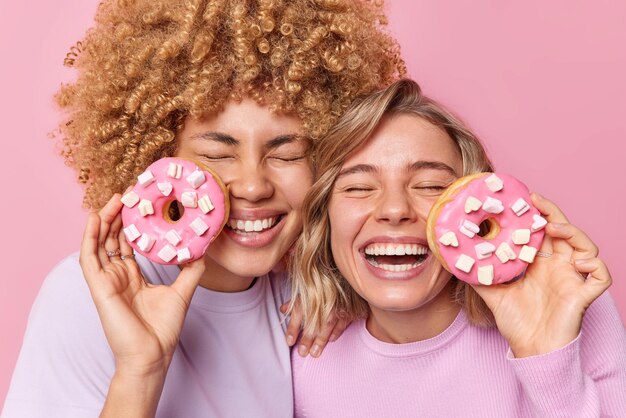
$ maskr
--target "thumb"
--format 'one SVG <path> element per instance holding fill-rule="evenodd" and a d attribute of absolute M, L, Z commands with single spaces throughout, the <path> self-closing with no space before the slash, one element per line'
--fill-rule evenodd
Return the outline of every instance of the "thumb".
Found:
<path fill-rule="evenodd" d="M 171 287 L 175 289 L 187 303 L 190 301 L 194 293 L 205 270 L 205 264 L 203 258 L 184 265 L 181 272 Z"/>

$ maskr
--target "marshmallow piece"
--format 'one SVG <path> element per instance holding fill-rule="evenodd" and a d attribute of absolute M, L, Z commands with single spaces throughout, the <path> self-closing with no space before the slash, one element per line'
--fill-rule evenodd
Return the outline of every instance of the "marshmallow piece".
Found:
<path fill-rule="evenodd" d="M 484 180 L 487 185 L 487 186 L 492 192 L 496 192 L 502 190 L 503 188 L 503 181 L 498 177 L 494 174 L 493 174 L 489 176 Z"/>
<path fill-rule="evenodd" d="M 438 239 L 440 243 L 446 246 L 458 247 L 458 240 L 456 236 L 453 231 L 449 231 L 445 233 Z"/>
<path fill-rule="evenodd" d="M 203 171 L 199 170 L 195 170 L 194 172 L 189 175 L 186 179 L 187 181 L 192 187 L 197 188 L 204 183 L 206 179 Z"/>
<path fill-rule="evenodd" d="M 145 233 L 143 233 L 140 238 L 137 242 L 137 247 L 138 245 L 139 249 L 145 252 L 149 252 L 152 248 L 156 240 L 154 238 L 149 235 Z"/>
<path fill-rule="evenodd" d="M 504 207 L 502 201 L 499 200 L 491 197 L 487 197 L 487 198 L 482 206 L 483 210 L 489 213 L 496 214 L 500 213 L 504 211 Z"/>
<path fill-rule="evenodd" d="M 536 248 L 530 246 L 524 245 L 520 251 L 519 255 L 519 259 L 528 263 L 532 263 L 533 262 L 537 252 Z"/>
<path fill-rule="evenodd" d="M 181 196 L 181 202 L 184 207 L 195 208 L 197 207 L 197 193 L 195 192 L 183 192 Z"/>
<path fill-rule="evenodd" d="M 171 193 L 173 189 L 173 187 L 171 183 L 169 182 L 164 182 L 162 183 L 157 183 L 157 186 L 161 193 L 165 196 L 169 196 Z"/>
<path fill-rule="evenodd" d="M 493 283 L 494 273 L 494 269 L 493 265 L 486 265 L 478 268 L 478 270 L 477 274 L 479 283 L 485 285 L 490 285 Z"/>
<path fill-rule="evenodd" d="M 191 259 L 191 255 L 190 250 L 186 247 L 177 251 L 177 261 L 179 262 L 183 262 L 187 261 Z"/>
<path fill-rule="evenodd" d="M 172 162 L 170 162 L 166 173 L 167 173 L 168 176 L 176 179 L 180 179 L 182 175 L 182 165 L 177 164 Z"/>
<path fill-rule="evenodd" d="M 520 245 L 527 244 L 530 240 L 530 229 L 518 229 L 513 231 L 512 236 L 512 240 L 514 244 Z"/>
<path fill-rule="evenodd" d="M 172 229 L 173 230 L 168 231 L 164 236 L 167 241 L 174 246 L 178 245 L 181 241 L 182 240 L 180 236 L 177 231 Z"/>
<path fill-rule="evenodd" d="M 138 207 L 140 214 L 145 217 L 145 216 L 149 215 L 154 214 L 154 210 L 151 201 L 146 199 L 141 199 L 141 200 Z"/>
<path fill-rule="evenodd" d="M 516 254 L 506 242 L 502 242 L 499 246 L 496 251 L 496 255 L 501 262 L 504 263 L 508 262 L 509 260 L 513 260 L 516 258 Z"/>
<path fill-rule="evenodd" d="M 214 207 L 208 195 L 204 195 L 203 197 L 198 200 L 198 205 L 203 213 L 206 214 L 214 209 Z"/>
<path fill-rule="evenodd" d="M 517 216 L 520 216 L 527 212 L 530 208 L 530 205 L 522 198 L 520 198 L 514 202 L 511 206 L 511 208 Z"/>
<path fill-rule="evenodd" d="M 455 267 L 460 270 L 466 273 L 470 272 L 475 262 L 473 258 L 468 256 L 464 254 L 461 254 L 457 260 Z"/>
<path fill-rule="evenodd" d="M 141 186 L 145 187 L 152 183 L 155 179 L 155 178 L 152 172 L 149 169 L 145 171 L 145 172 L 138 176 L 138 181 L 141 185 Z"/>
<path fill-rule="evenodd" d="M 190 228 L 199 236 L 203 235 L 209 228 L 203 221 L 202 219 L 198 217 L 193 221 L 189 224 Z"/>
<path fill-rule="evenodd" d="M 547 220 L 541 216 L 537 214 L 533 214 L 533 222 L 531 226 L 532 233 L 533 232 L 543 229 L 547 224 Z"/>
<path fill-rule="evenodd" d="M 130 192 L 126 194 L 121 198 L 121 202 L 126 206 L 130 208 L 134 207 L 139 201 L 140 199 L 138 194 L 134 191 L 130 191 Z"/>
<path fill-rule="evenodd" d="M 132 224 L 127 227 L 122 229 L 124 233 L 126 237 L 126 238 L 129 242 L 133 242 L 134 241 L 142 235 L 134 224 Z"/>
<path fill-rule="evenodd" d="M 165 262 L 169 262 L 177 255 L 177 251 L 171 246 L 169 245 L 165 245 L 157 254 L 159 258 L 160 258 Z"/>
<path fill-rule="evenodd" d="M 468 214 L 481 208 L 482 204 L 482 202 L 478 199 L 472 196 L 469 196 L 466 201 L 465 203 L 465 207 L 464 209 L 466 214 Z"/>
<path fill-rule="evenodd" d="M 459 227 L 460 232 L 469 237 L 469 238 L 473 238 L 475 234 L 479 232 L 480 230 L 479 226 L 468 220 L 463 220 L 463 222 L 460 228 Z"/>
<path fill-rule="evenodd" d="M 492 244 L 488 242 L 482 242 L 476 245 L 475 246 L 475 251 L 479 260 L 487 258 L 491 256 L 492 254 L 496 249 L 496 247 Z"/>

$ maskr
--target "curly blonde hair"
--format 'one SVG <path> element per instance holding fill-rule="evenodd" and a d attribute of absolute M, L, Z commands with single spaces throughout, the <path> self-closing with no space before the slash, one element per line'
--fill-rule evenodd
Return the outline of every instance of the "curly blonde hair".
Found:
<path fill-rule="evenodd" d="M 296 244 L 290 265 L 292 281 L 292 301 L 290 309 L 298 302 L 303 310 L 305 333 L 310 335 L 328 322 L 333 314 L 338 313 L 351 320 L 366 317 L 369 311 L 367 303 L 342 276 L 334 261 L 331 248 L 328 208 L 334 185 L 345 160 L 355 151 L 365 144 L 384 117 L 399 114 L 414 115 L 427 121 L 445 131 L 458 148 L 462 158 L 464 175 L 489 171 L 493 171 L 493 167 L 479 139 L 456 117 L 436 102 L 423 95 L 418 84 L 411 80 L 399 80 L 388 87 L 355 102 L 325 137 L 316 143 L 314 153 L 316 169 L 320 175 L 308 193 L 303 206 L 303 232 Z M 493 324 L 493 316 L 484 302 L 469 285 L 454 278 L 454 294 L 450 296 L 465 309 L 470 321 L 475 325 L 488 326 Z"/>
<path fill-rule="evenodd" d="M 318 138 L 330 128 L 355 97 L 382 87 L 402 76 L 406 71 L 397 43 L 383 29 L 387 23 L 381 1 L 351 0 L 110 0 L 101 2 L 95 18 L 95 26 L 66 54 L 65 65 L 78 69 L 77 81 L 62 86 L 55 99 L 68 116 L 59 126 L 63 144 L 62 154 L 67 164 L 78 171 L 79 181 L 86 185 L 84 205 L 90 208 L 100 208 L 114 192 L 122 192 L 151 162 L 176 152 L 176 136 L 187 117 L 198 118 L 221 110 L 227 100 L 249 97 L 273 111 L 294 114 L 302 120 L 304 133 L 312 139 Z"/>

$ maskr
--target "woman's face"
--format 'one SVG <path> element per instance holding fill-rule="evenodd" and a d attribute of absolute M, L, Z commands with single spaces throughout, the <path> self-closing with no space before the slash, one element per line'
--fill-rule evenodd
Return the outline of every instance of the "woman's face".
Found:
<path fill-rule="evenodd" d="M 369 304 L 372 310 L 405 311 L 437 306 L 435 301 L 448 297 L 446 292 L 440 292 L 452 277 L 432 255 L 427 246 L 426 223 L 430 208 L 444 189 L 462 173 L 462 160 L 458 149 L 446 133 L 423 119 L 414 115 L 401 114 L 384 118 L 371 137 L 363 146 L 347 158 L 335 183 L 329 204 L 332 254 L 338 268 L 351 285 Z"/>
<path fill-rule="evenodd" d="M 196 159 L 215 170 L 229 188 L 230 194 L 230 216 L 224 230 L 209 247 L 207 260 L 208 274 L 215 276 L 235 276 L 239 278 L 248 279 L 267 273 L 281 260 L 301 231 L 301 206 L 305 195 L 312 183 L 312 173 L 308 157 L 308 141 L 301 136 L 301 121 L 295 116 L 273 113 L 249 98 L 239 102 L 229 101 L 220 113 L 201 120 L 188 119 L 178 137 L 177 156 Z"/>

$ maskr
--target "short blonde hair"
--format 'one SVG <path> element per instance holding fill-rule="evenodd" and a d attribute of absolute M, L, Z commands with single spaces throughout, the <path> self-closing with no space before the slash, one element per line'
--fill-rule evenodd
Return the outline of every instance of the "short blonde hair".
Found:
<path fill-rule="evenodd" d="M 346 158 L 367 141 L 383 117 L 400 114 L 415 115 L 444 130 L 458 147 L 462 158 L 464 175 L 493 170 L 485 150 L 476 136 L 456 117 L 434 101 L 423 95 L 417 83 L 410 80 L 400 80 L 386 88 L 355 102 L 326 136 L 315 145 L 314 156 L 318 177 L 307 196 L 303 208 L 303 234 L 297 242 L 291 263 L 293 303 L 299 303 L 303 309 L 306 333 L 312 333 L 326 323 L 334 312 L 352 319 L 364 317 L 368 314 L 368 304 L 351 287 L 338 270 L 333 259 L 330 241 L 330 226 L 328 207 L 334 184 Z M 487 326 L 493 324 L 493 316 L 482 300 L 470 286 L 454 278 L 456 282 L 454 299 L 461 304 L 474 324 Z"/>
<path fill-rule="evenodd" d="M 94 27 L 67 54 L 65 64 L 78 70 L 77 80 L 60 88 L 55 100 L 66 113 L 66 119 L 59 125 L 65 162 L 78 172 L 79 181 L 87 186 L 83 205 L 93 208 L 101 207 L 114 192 L 122 192 L 153 160 L 174 154 L 176 147 L 176 135 L 187 116 L 198 117 L 220 111 L 227 100 L 249 97 L 275 111 L 294 114 L 302 120 L 305 135 L 315 140 L 328 130 L 356 97 L 378 89 L 396 80 L 406 72 L 397 43 L 383 30 L 387 22 L 380 0 L 104 0 L 98 8 Z"/>

